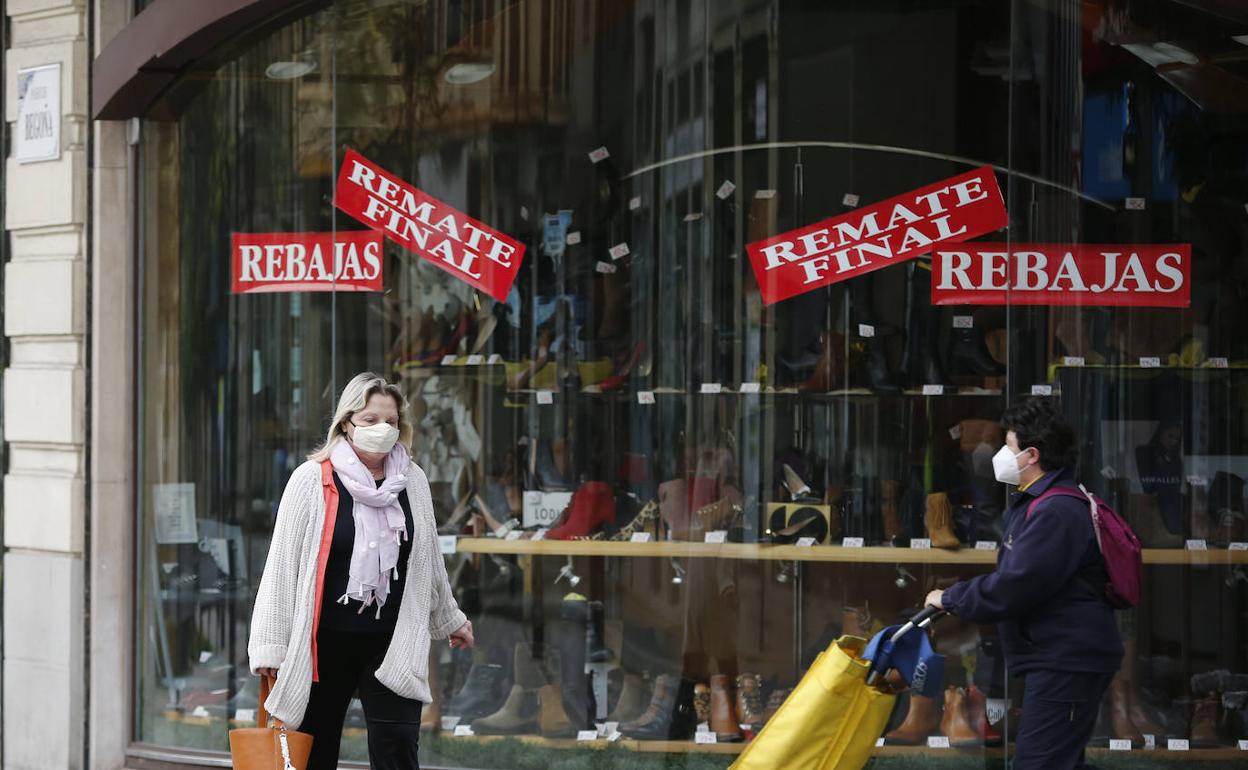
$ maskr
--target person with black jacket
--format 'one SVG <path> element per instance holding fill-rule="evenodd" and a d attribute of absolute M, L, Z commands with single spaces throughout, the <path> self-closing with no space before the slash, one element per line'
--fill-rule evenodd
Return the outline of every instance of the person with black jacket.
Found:
<path fill-rule="evenodd" d="M 1068 495 L 1052 495 L 1032 506 L 1041 495 L 1054 486 L 1078 487 L 1073 470 L 1078 456 L 1075 435 L 1051 399 L 1032 398 L 1007 410 L 1002 419 L 1007 443 L 993 460 L 996 479 L 1013 487 L 1004 524 L 1005 538 L 995 571 L 930 593 L 925 602 L 969 622 L 997 623 L 1009 670 L 1024 677 L 1024 700 L 1013 770 L 1060 770 L 1084 767 L 1084 751 L 1095 725 L 1101 701 L 1122 660 L 1123 647 L 1110 605 L 1102 598 L 1109 575 L 1098 547 L 1088 504 Z"/>

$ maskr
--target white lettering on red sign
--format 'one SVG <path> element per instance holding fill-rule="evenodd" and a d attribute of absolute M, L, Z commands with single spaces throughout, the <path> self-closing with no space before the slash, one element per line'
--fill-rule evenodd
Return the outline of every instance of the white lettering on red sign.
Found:
<path fill-rule="evenodd" d="M 240 294 L 283 292 L 381 291 L 383 286 L 383 240 L 381 234 L 371 231 L 345 231 L 336 233 L 232 233 L 232 292 Z"/>
<path fill-rule="evenodd" d="M 1000 305 L 1091 305 L 1185 307 L 1190 305 L 1191 245 L 1105 245 L 1013 244 L 977 242 L 958 248 L 940 248 L 933 251 L 932 302 L 939 305 L 983 304 Z"/>

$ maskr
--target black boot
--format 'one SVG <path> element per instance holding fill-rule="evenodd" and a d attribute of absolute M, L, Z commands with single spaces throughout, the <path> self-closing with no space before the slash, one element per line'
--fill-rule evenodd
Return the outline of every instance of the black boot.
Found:
<path fill-rule="evenodd" d="M 693 703 L 694 689 L 694 680 L 685 678 L 677 681 L 671 678 L 665 691 L 661 694 L 656 692 L 656 701 L 652 701 L 650 710 L 639 724 L 630 725 L 630 730 L 626 733 L 628 737 L 640 740 L 688 740 L 696 730 L 697 720 Z"/>
<path fill-rule="evenodd" d="M 587 600 L 581 599 L 564 599 L 561 606 L 561 621 L 557 636 L 562 687 L 562 698 L 565 711 L 572 725 L 578 730 L 592 728 L 595 714 L 591 675 L 586 673 L 587 625 L 589 611 Z"/>
<path fill-rule="evenodd" d="M 1003 376 L 1006 372 L 1006 367 L 994 359 L 988 350 L 981 331 L 977 328 L 969 329 L 952 329 L 948 359 L 952 372 L 980 376 Z"/>
<path fill-rule="evenodd" d="M 930 272 L 911 263 L 907 268 L 907 291 L 905 320 L 906 334 L 900 368 L 908 383 L 915 387 L 927 384 L 942 384 L 946 381 L 938 359 L 938 345 L 941 313 L 940 309 L 931 305 L 930 296 Z"/>
<path fill-rule="evenodd" d="M 505 667 L 496 664 L 474 663 L 470 669 L 463 686 L 444 708 L 444 713 L 449 716 L 459 716 L 462 722 L 466 724 L 473 720 L 496 712 L 502 705 L 507 696 L 509 679 Z"/>
<path fill-rule="evenodd" d="M 612 658 L 611 652 L 604 644 L 602 633 L 602 628 L 604 621 L 604 607 L 602 602 L 594 601 L 589 603 L 589 620 L 587 632 L 587 658 L 590 663 L 602 663 L 609 662 Z"/>
<path fill-rule="evenodd" d="M 892 372 L 889 368 L 882 342 L 873 341 L 868 343 L 868 351 L 866 369 L 870 388 L 873 392 L 883 394 L 891 394 L 896 393 L 900 391 Z"/>

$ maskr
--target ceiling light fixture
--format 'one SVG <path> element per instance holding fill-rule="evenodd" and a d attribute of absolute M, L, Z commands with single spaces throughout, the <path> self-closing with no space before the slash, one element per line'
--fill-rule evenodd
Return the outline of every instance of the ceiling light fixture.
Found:
<path fill-rule="evenodd" d="M 316 61 L 309 59 L 296 59 L 294 60 L 283 60 L 273 62 L 266 67 L 265 74 L 267 78 L 275 80 L 290 80 L 297 79 L 313 72 L 317 69 Z"/>
<path fill-rule="evenodd" d="M 461 62 L 450 67 L 444 74 L 444 80 L 451 85 L 471 85 L 486 79 L 495 73 L 495 65 L 491 62 Z"/>
<path fill-rule="evenodd" d="M 1232 40 L 1243 45 L 1248 46 L 1248 34 L 1242 34 L 1240 35 L 1235 35 L 1231 36 Z"/>

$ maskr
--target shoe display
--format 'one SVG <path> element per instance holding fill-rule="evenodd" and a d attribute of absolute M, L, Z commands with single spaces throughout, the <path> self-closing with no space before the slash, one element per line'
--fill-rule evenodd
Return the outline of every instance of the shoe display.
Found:
<path fill-rule="evenodd" d="M 603 626 L 605 609 L 603 603 L 598 601 L 590 601 L 587 606 L 589 611 L 586 635 L 587 660 L 591 663 L 603 663 L 610 662 L 614 657 L 610 649 L 605 646 L 601 630 Z"/>
<path fill-rule="evenodd" d="M 627 737 L 642 740 L 688 740 L 693 734 L 697 725 L 693 702 L 695 684 L 692 680 L 663 675 L 656 680 L 655 692 L 650 705 L 640 718 L 618 728 Z"/>
<path fill-rule="evenodd" d="M 657 500 L 652 500 L 645 505 L 629 523 L 609 538 L 614 541 L 629 541 L 634 534 L 642 532 L 652 532 L 659 517 L 659 506 Z"/>
<path fill-rule="evenodd" d="M 484 735 L 514 735 L 534 732 L 538 726 L 539 711 L 538 706 L 538 694 L 536 690 L 528 689 L 516 684 L 511 689 L 502 707 L 493 714 L 473 720 L 471 724 L 474 733 Z"/>
<path fill-rule="evenodd" d="M 883 526 L 883 537 L 886 543 L 893 543 L 901 537 L 902 531 L 899 507 L 901 488 L 901 482 L 896 480 L 884 479 L 879 482 L 881 515 Z"/>
<path fill-rule="evenodd" d="M 711 692 L 710 687 L 707 683 L 697 682 L 694 687 L 694 708 L 696 718 L 699 724 L 709 723 L 711 712 Z"/>
<path fill-rule="evenodd" d="M 845 339 L 842 335 L 831 332 L 821 333 L 822 351 L 815 365 L 814 373 L 809 378 L 798 385 L 798 391 L 805 393 L 821 393 L 844 388 L 846 348 Z"/>
<path fill-rule="evenodd" d="M 509 676 L 503 666 L 474 661 L 462 688 L 446 705 L 445 711 L 448 716 L 460 716 L 461 722 L 468 723 L 475 719 L 495 712 L 507 697 Z"/>
<path fill-rule="evenodd" d="M 763 722 L 764 724 L 770 720 L 780 708 L 791 692 L 793 688 L 777 688 L 770 693 L 763 716 Z"/>
<path fill-rule="evenodd" d="M 969 720 L 966 699 L 966 692 L 961 687 L 947 687 L 944 696 L 944 709 L 940 724 L 941 733 L 949 738 L 951 746 L 957 748 L 977 746 L 982 744 L 983 740 L 980 733 Z"/>
<path fill-rule="evenodd" d="M 1224 546 L 1231 542 L 1244 541 L 1246 528 L 1245 524 L 1244 479 L 1235 474 L 1219 470 L 1214 476 L 1208 491 L 1207 503 L 1211 518 L 1212 539 L 1215 544 Z"/>
<path fill-rule="evenodd" d="M 1004 737 L 999 728 L 993 725 L 988 714 L 987 699 L 985 695 L 978 687 L 972 685 L 966 689 L 966 709 L 968 722 L 978 735 L 980 739 L 986 746 L 993 747 L 1002 745 Z"/>
<path fill-rule="evenodd" d="M 640 717 L 647 704 L 646 698 L 645 681 L 641 675 L 633 673 L 624 673 L 621 690 L 614 707 L 608 717 L 608 721 L 613 721 L 620 724 L 633 721 Z"/>
<path fill-rule="evenodd" d="M 940 715 L 934 698 L 911 692 L 906 717 L 900 726 L 884 736 L 885 745 L 900 745 L 911 746 L 925 744 L 929 736 L 937 735 L 940 724 Z"/>
<path fill-rule="evenodd" d="M 782 470 L 783 475 L 782 482 L 789 495 L 789 499 L 796 502 L 819 502 L 819 497 L 814 495 L 811 488 L 788 463 L 782 463 Z"/>
<path fill-rule="evenodd" d="M 737 717 L 740 724 L 745 725 L 751 730 L 756 730 L 761 727 L 765 719 L 762 697 L 762 677 L 754 673 L 746 673 L 736 676 L 736 705 Z"/>
<path fill-rule="evenodd" d="M 555 540 L 566 540 L 589 535 L 604 525 L 613 522 L 616 516 L 614 495 L 609 485 L 598 481 L 591 481 L 585 483 L 575 491 L 567 507 L 547 533 L 547 538 Z"/>
<path fill-rule="evenodd" d="M 538 721 L 541 735 L 548 738 L 571 738 L 576 736 L 577 728 L 570 720 L 564 707 L 560 687 L 554 684 L 548 684 L 541 687 L 537 692 L 537 696 L 540 707 Z"/>
<path fill-rule="evenodd" d="M 730 678 L 724 674 L 715 674 L 710 679 L 710 718 L 709 725 L 718 742 L 738 742 L 742 740 L 740 725 L 734 701 Z"/>
<path fill-rule="evenodd" d="M 772 543 L 791 544 L 804 537 L 811 537 L 818 543 L 827 542 L 830 528 L 830 510 L 829 506 L 798 504 L 773 504 L 769 507 L 769 526 L 767 532 Z"/>
<path fill-rule="evenodd" d="M 943 493 L 928 494 L 924 523 L 932 547 L 954 549 L 959 548 L 961 544 L 954 531 L 954 518 L 952 505 L 947 494 Z"/>
<path fill-rule="evenodd" d="M 559 656 L 559 676 L 563 705 L 569 721 L 577 730 L 590 728 L 595 714 L 595 704 L 590 676 L 586 671 L 588 634 L 590 615 L 589 600 L 578 594 L 567 594 L 560 605 L 560 621 L 555 638 Z"/>
<path fill-rule="evenodd" d="M 1194 700 L 1189 736 L 1190 744 L 1193 748 L 1213 748 L 1220 744 L 1218 731 L 1220 698 L 1216 692 L 1210 692 L 1207 696 Z"/>
<path fill-rule="evenodd" d="M 1125 679 L 1115 678 L 1110 687 L 1110 715 L 1112 735 L 1117 740 L 1130 740 L 1133 747 L 1144 747 L 1143 731 L 1134 724 L 1130 712 L 1130 689 L 1129 684 Z"/>
<path fill-rule="evenodd" d="M 968 329 L 962 328 L 953 329 L 947 356 L 951 372 L 982 377 L 995 376 L 1003 376 L 1006 372 L 1005 365 L 993 358 L 984 339 L 983 332 L 977 327 Z"/>

